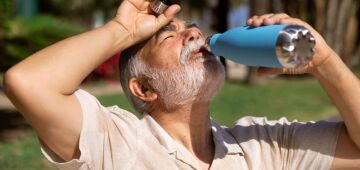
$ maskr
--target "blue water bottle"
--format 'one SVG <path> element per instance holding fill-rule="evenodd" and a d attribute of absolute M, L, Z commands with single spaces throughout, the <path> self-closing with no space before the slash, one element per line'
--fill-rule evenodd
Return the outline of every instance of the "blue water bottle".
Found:
<path fill-rule="evenodd" d="M 304 66 L 310 62 L 314 54 L 315 39 L 307 29 L 302 26 L 296 25 L 271 25 L 269 26 L 253 27 L 247 26 L 231 29 L 221 34 L 214 34 L 207 39 L 207 42 L 213 54 L 217 56 L 221 56 L 238 63 L 253 66 L 257 66 L 277 68 L 294 68 Z"/>

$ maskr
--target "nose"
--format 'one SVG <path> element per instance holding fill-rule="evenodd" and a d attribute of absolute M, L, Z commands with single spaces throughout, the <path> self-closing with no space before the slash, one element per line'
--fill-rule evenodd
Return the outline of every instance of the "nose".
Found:
<path fill-rule="evenodd" d="M 185 45 L 192 41 L 197 40 L 201 38 L 201 34 L 199 30 L 196 28 L 189 28 L 185 30 L 184 33 L 185 38 L 184 41 L 184 45 Z"/>

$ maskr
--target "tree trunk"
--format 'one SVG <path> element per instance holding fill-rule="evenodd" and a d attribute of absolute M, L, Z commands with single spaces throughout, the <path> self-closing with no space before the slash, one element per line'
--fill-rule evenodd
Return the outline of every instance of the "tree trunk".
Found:
<path fill-rule="evenodd" d="M 326 16 L 325 17 L 326 11 L 326 2 L 323 0 L 315 0 L 316 15 L 315 22 L 315 28 L 320 34 L 324 35 L 325 24 Z"/>
<path fill-rule="evenodd" d="M 338 0 L 329 0 L 329 2 L 327 10 L 326 26 L 326 30 L 325 37 L 324 37 L 327 43 L 331 46 L 335 45 L 334 44 L 334 37 L 335 27 L 337 19 L 337 15 L 338 15 L 337 11 L 338 5 Z"/>
<path fill-rule="evenodd" d="M 251 11 L 250 9 L 251 16 L 256 15 L 260 15 L 264 14 L 269 13 L 271 8 L 271 4 L 270 1 L 266 0 L 252 0 L 250 1 L 250 5 Z M 248 67 L 248 71 L 246 77 L 244 81 L 245 84 L 254 84 L 258 82 L 257 69 L 256 67 Z"/>
<path fill-rule="evenodd" d="M 284 8 L 282 0 L 273 0 L 273 4 L 272 2 L 273 6 L 273 12 L 276 13 L 280 13 L 284 12 Z"/>
<path fill-rule="evenodd" d="M 359 33 L 359 28 L 358 15 L 357 15 L 359 8 L 359 3 L 358 1 L 354 1 L 351 6 L 351 10 L 348 24 L 346 28 L 344 41 L 344 45 L 342 46 L 342 50 L 341 54 L 343 57 L 343 59 L 349 67 L 354 66 L 356 63 L 356 58 L 352 58 L 355 56 L 353 55 L 356 51 L 356 48 L 355 50 L 358 41 Z"/>
<path fill-rule="evenodd" d="M 338 17 L 335 34 L 334 46 L 333 47 L 334 51 L 338 53 L 339 54 L 341 54 L 341 51 L 344 39 L 345 32 L 349 22 L 351 13 L 351 9 L 352 1 L 354 0 L 342 0 L 340 6 L 339 10 Z"/>
<path fill-rule="evenodd" d="M 309 13 L 308 6 L 308 0 L 302 0 L 300 3 L 298 0 L 299 14 L 299 18 L 303 20 L 307 20 L 310 12 Z"/>
<path fill-rule="evenodd" d="M 228 28 L 228 18 L 227 18 L 230 8 L 230 1 L 228 0 L 218 0 L 217 4 L 215 7 L 213 12 L 216 19 L 215 20 L 214 27 L 215 31 L 220 32 L 225 32 Z M 228 77 L 227 74 L 227 66 L 225 58 L 224 58 L 220 56 L 220 60 L 224 67 L 226 72 L 226 77 Z"/>

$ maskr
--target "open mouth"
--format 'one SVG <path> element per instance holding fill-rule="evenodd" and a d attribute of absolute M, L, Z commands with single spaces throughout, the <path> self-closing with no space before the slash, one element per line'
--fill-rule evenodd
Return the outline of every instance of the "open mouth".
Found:
<path fill-rule="evenodd" d="M 204 42 L 204 40 L 199 39 L 199 40 L 192 42 L 183 48 L 180 55 L 180 62 L 183 64 L 185 64 L 187 60 L 196 60 L 200 58 L 206 59 L 211 58 L 212 54 L 209 50 L 209 49 Z"/>
<path fill-rule="evenodd" d="M 206 47 L 207 46 L 202 46 L 196 50 L 194 50 L 193 55 L 194 58 L 203 57 L 210 57 L 211 53 L 212 54 Z"/>

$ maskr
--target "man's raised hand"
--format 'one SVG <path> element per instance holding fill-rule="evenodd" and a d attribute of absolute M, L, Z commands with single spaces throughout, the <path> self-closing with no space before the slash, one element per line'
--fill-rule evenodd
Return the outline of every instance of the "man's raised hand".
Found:
<path fill-rule="evenodd" d="M 176 4 L 169 7 L 164 13 L 157 16 L 152 12 L 150 6 L 150 2 L 145 0 L 124 0 L 118 9 L 116 17 L 112 20 L 114 21 L 121 25 L 121 26 L 129 35 L 130 46 L 131 45 L 138 43 L 138 42 L 150 37 L 154 34 L 161 28 L 170 22 L 174 17 L 179 10 L 180 12 L 180 6 Z"/>

